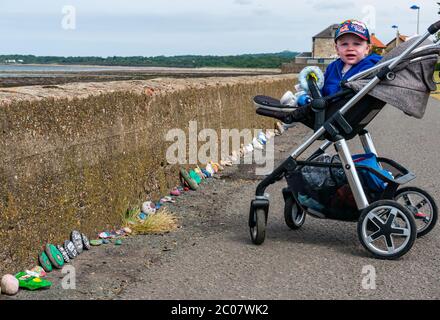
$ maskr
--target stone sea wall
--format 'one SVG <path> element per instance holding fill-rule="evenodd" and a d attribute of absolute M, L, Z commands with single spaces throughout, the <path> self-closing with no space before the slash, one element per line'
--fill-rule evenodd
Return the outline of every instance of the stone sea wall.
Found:
<path fill-rule="evenodd" d="M 221 128 L 234 129 L 273 128 L 274 120 L 256 115 L 251 98 L 258 93 L 279 97 L 287 90 L 291 89 L 295 81 L 295 75 L 278 75 L 223 78 L 183 79 L 162 79 L 97 83 L 80 83 L 55 86 L 35 86 L 0 89 L 0 274 L 34 266 L 37 262 L 37 256 L 45 243 L 61 243 L 69 237 L 71 230 L 77 229 L 91 236 L 102 230 L 121 226 L 121 217 L 128 208 L 139 204 L 147 199 L 157 199 L 178 183 L 178 166 L 166 163 L 166 151 L 171 143 L 164 139 L 169 129 L 179 128 L 187 132 L 190 121 L 197 121 L 198 130 L 210 127 L 220 133 Z"/>

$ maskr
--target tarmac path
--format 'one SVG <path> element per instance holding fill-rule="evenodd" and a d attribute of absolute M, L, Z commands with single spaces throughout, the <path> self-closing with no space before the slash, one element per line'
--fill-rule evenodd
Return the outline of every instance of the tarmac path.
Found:
<path fill-rule="evenodd" d="M 430 234 L 417 240 L 410 252 L 397 261 L 383 261 L 372 258 L 359 243 L 355 223 L 315 219 L 308 216 L 301 230 L 293 231 L 284 224 L 281 189 L 287 184 L 281 181 L 269 187 L 271 203 L 265 243 L 258 247 L 251 243 L 247 224 L 250 201 L 254 198 L 255 187 L 262 178 L 254 175 L 255 167 L 248 165 L 240 165 L 223 171 L 221 179 L 210 179 L 196 192 L 188 192 L 169 208 L 178 214 L 182 226 L 177 231 L 163 235 L 134 236 L 124 240 L 122 246 L 104 245 L 82 254 L 71 264 L 76 268 L 76 290 L 61 290 L 61 280 L 64 275 L 59 270 L 49 274 L 55 285 L 49 290 L 37 292 L 20 291 L 14 299 L 263 299 L 440 299 L 440 226 L 436 227 Z M 421 121 L 407 116 L 388 105 L 369 127 L 379 154 L 397 161 L 417 174 L 417 179 L 409 184 L 425 188 L 440 203 L 440 144 L 440 102 L 431 98 L 425 117 Z M 294 128 L 275 138 L 276 162 L 283 160 L 308 133 L 303 127 Z M 373 266 L 376 271 L 376 289 L 364 289 L 361 282 L 366 275 L 362 273 L 364 266 Z M 359 142 L 354 140 L 352 152 L 361 151 Z"/>

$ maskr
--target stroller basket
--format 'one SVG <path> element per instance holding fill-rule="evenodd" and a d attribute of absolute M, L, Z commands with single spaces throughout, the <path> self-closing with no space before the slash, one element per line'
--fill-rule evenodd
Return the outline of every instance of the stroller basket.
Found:
<path fill-rule="evenodd" d="M 328 163 L 312 161 L 297 161 L 298 168 L 286 174 L 289 189 L 294 195 L 298 203 L 298 194 L 312 198 L 324 207 L 331 209 L 322 211 L 322 216 L 338 220 L 356 220 L 360 217 L 360 212 L 356 207 L 354 201 L 349 207 L 339 206 L 336 208 L 338 212 L 334 212 L 332 202 L 338 201 L 334 197 L 338 190 L 347 186 L 347 179 L 333 179 L 330 186 L 316 188 L 310 187 L 300 171 L 305 167 L 317 167 L 328 168 L 331 176 L 331 168 L 336 169 L 343 169 L 342 163 Z M 355 164 L 356 170 L 361 178 L 363 189 L 369 201 L 375 201 L 379 199 L 392 199 L 396 191 L 399 186 L 407 183 L 416 178 L 415 174 L 411 172 L 396 162 L 390 159 L 379 157 L 377 161 L 379 165 L 391 174 L 393 178 L 387 176 L 370 166 L 365 165 Z M 386 188 L 379 191 L 369 186 L 365 179 L 366 175 L 363 174 L 368 172 L 387 184 Z M 308 208 L 303 208 L 307 211 Z"/>
<path fill-rule="evenodd" d="M 383 168 L 391 173 L 394 178 L 395 179 L 391 179 L 380 172 L 369 166 L 357 164 L 355 164 L 356 170 L 359 171 L 365 170 L 376 176 L 380 179 L 388 183 L 405 184 L 415 178 L 414 174 L 404 167 L 396 162 L 390 159 L 382 157 L 377 157 L 377 161 Z M 299 167 L 295 168 L 298 170 L 305 166 L 319 167 L 340 168 L 342 169 L 342 163 L 328 163 L 309 161 L 298 161 L 296 162 Z"/>

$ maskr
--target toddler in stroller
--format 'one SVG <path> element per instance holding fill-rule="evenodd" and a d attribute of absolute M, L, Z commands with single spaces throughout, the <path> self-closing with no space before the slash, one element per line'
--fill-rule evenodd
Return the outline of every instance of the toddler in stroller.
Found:
<path fill-rule="evenodd" d="M 282 97 L 278 103 L 276 99 L 264 96 L 255 96 L 254 101 L 258 107 L 257 114 L 273 117 L 274 108 L 282 111 L 279 115 L 279 119 L 283 121 L 285 128 L 288 128 L 290 123 L 295 122 L 302 121 L 310 117 L 311 111 L 310 104 L 311 100 L 308 94 L 309 88 L 307 80 L 308 76 L 313 76 L 317 83 L 318 88 L 322 91 L 322 96 L 328 96 L 336 93 L 341 90 L 341 82 L 362 71 L 370 68 L 380 61 L 381 57 L 375 53 L 369 54 L 371 50 L 370 39 L 370 35 L 367 27 L 363 22 L 356 20 L 347 20 L 340 24 L 335 33 L 335 48 L 336 52 L 340 58 L 333 62 L 328 67 L 324 76 L 318 67 L 305 67 L 299 75 L 299 84 L 295 87 L 298 93 L 294 94 L 289 91 Z M 284 113 L 287 111 L 293 111 L 289 113 Z M 318 114 L 317 117 L 323 116 Z"/>
<path fill-rule="evenodd" d="M 257 186 L 256 197 L 251 203 L 249 215 L 249 225 L 251 238 L 254 244 L 262 244 L 265 238 L 269 207 L 269 199 L 265 191 L 268 186 L 286 177 L 288 187 L 283 189 L 285 204 L 284 216 L 287 225 L 294 230 L 301 227 L 307 214 L 317 217 L 357 222 L 358 237 L 364 248 L 379 259 L 397 259 L 410 250 L 416 238 L 425 235 L 435 226 L 438 214 L 435 202 L 427 192 L 417 187 L 400 187 L 416 178 L 414 174 L 394 161 L 379 156 L 374 146 L 371 136 L 365 128 L 387 103 L 398 108 L 406 114 L 418 118 L 423 118 L 430 93 L 436 89 L 433 76 L 440 52 L 440 46 L 428 38 L 440 30 L 440 20 L 429 27 L 425 34 L 411 39 L 392 50 L 376 65 L 342 80 L 339 91 L 323 97 L 312 72 L 305 76 L 311 101 L 307 106 L 309 113 L 298 121 L 314 130 L 314 134 L 300 146 L 278 167 Z M 257 113 L 284 120 L 296 110 L 287 110 L 277 99 L 268 98 L 264 104 L 261 99 L 253 99 L 257 107 Z M 366 154 L 352 156 L 346 141 L 359 136 Z M 304 162 L 298 158 L 317 140 L 327 140 Z M 310 174 L 316 167 L 328 175 L 314 185 Z M 325 151 L 333 144 L 338 155 L 327 161 Z"/>

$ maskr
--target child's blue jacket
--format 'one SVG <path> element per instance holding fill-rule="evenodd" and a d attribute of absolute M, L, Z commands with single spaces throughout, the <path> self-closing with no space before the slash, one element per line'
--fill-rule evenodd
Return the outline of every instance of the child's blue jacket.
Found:
<path fill-rule="evenodd" d="M 342 78 L 342 71 L 344 64 L 340 58 L 330 64 L 327 68 L 325 74 L 325 82 L 322 91 L 323 96 L 326 96 L 334 94 L 341 90 L 340 81 L 347 79 L 356 74 L 362 71 L 370 68 L 374 66 L 382 57 L 376 54 L 371 54 L 363 59 L 357 64 L 352 66 L 350 70 Z"/>

